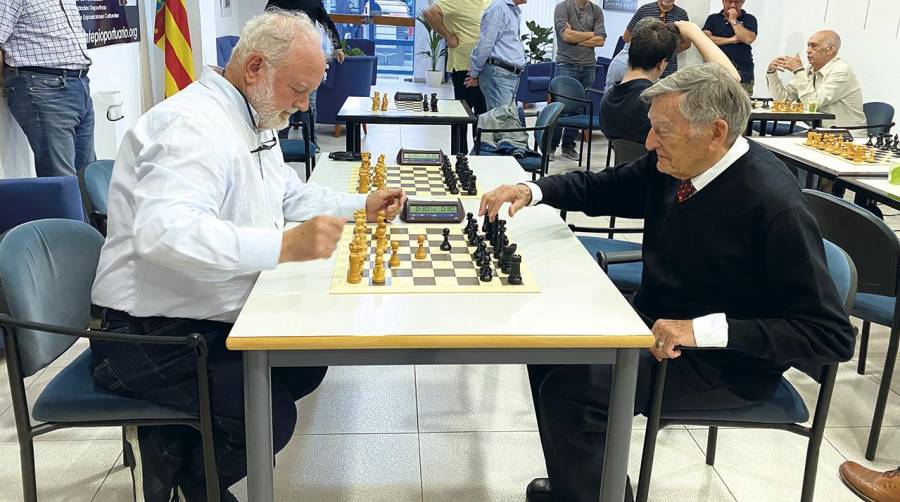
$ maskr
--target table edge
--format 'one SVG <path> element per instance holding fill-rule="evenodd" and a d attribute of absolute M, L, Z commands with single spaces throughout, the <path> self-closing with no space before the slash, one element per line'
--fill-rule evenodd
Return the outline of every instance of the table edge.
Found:
<path fill-rule="evenodd" d="M 500 336 L 456 335 L 425 336 L 403 335 L 373 336 L 302 336 L 228 337 L 226 343 L 228 350 L 337 350 L 368 349 L 537 349 L 543 348 L 572 349 L 585 348 L 648 348 L 654 343 L 654 337 L 650 334 L 636 334 L 632 335 L 586 336 L 572 336 L 506 335 Z"/>

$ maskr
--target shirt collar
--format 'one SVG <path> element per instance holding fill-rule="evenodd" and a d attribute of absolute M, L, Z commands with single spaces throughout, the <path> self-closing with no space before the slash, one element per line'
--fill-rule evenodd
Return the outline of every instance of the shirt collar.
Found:
<path fill-rule="evenodd" d="M 234 85 L 223 76 L 223 69 L 216 66 L 205 66 L 203 70 L 199 83 L 221 94 L 226 100 L 224 104 L 233 110 L 239 110 L 238 113 L 246 124 L 254 133 L 258 132 L 257 127 L 254 126 L 259 123 L 259 115 L 246 98 L 241 91 L 237 89 Z"/>
<path fill-rule="evenodd" d="M 515 4 L 514 0 L 506 0 L 506 4 L 513 8 L 513 10 L 520 14 L 521 10 L 519 6 Z"/>
<path fill-rule="evenodd" d="M 836 56 L 833 58 L 821 68 L 817 71 L 813 69 L 811 65 L 808 68 L 808 72 L 810 75 L 816 73 L 820 74 L 821 76 L 826 77 L 833 71 L 834 67 L 840 59 L 838 56 Z"/>
<path fill-rule="evenodd" d="M 747 140 L 741 136 L 735 142 L 724 156 L 710 168 L 690 180 L 696 191 L 699 191 L 711 182 L 741 157 L 749 151 L 749 144 Z"/>

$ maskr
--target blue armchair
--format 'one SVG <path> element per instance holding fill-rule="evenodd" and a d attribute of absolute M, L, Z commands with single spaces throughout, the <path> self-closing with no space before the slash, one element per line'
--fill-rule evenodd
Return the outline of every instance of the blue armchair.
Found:
<path fill-rule="evenodd" d="M 363 51 L 366 56 L 375 56 L 375 41 L 364 38 L 350 38 L 346 40 L 346 46 L 349 48 L 357 48 Z M 377 85 L 378 60 L 376 57 L 372 76 L 371 85 Z"/>
<path fill-rule="evenodd" d="M 555 62 L 543 62 L 539 63 L 526 64 L 524 71 L 520 75 L 520 79 L 516 99 L 526 105 L 530 103 L 543 102 L 547 102 L 547 94 L 550 86 L 550 82 L 555 75 Z"/>
<path fill-rule="evenodd" d="M 82 196 L 85 200 L 85 206 L 87 207 L 89 220 L 92 225 L 105 236 L 108 211 L 108 196 L 114 161 L 107 158 L 90 163 L 78 173 L 78 178 L 81 188 Z"/>
<path fill-rule="evenodd" d="M 369 97 L 371 92 L 371 78 L 360 78 L 360 76 L 371 76 L 376 69 L 376 56 L 357 56 L 345 58 L 343 64 L 331 64 L 328 69 L 325 80 L 320 86 L 317 93 L 317 123 L 335 124 L 335 136 L 340 129 L 336 117 L 338 112 L 348 97 L 353 96 Z"/>
<path fill-rule="evenodd" d="M 239 37 L 235 36 L 223 36 L 216 39 L 217 61 L 217 65 L 224 68 L 225 67 L 236 44 L 238 43 Z"/>
<path fill-rule="evenodd" d="M 49 218 L 60 218 L 84 221 L 85 211 L 76 177 L 53 177 L 8 179 L 0 180 L 0 235 L 20 224 L 30 221 Z"/>

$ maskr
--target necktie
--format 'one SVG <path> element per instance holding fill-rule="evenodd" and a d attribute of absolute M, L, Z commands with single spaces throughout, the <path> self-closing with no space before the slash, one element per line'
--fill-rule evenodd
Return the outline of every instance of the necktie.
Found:
<path fill-rule="evenodd" d="M 679 182 L 677 191 L 676 196 L 678 202 L 682 203 L 688 199 L 692 195 L 696 192 L 695 188 L 692 184 L 690 180 L 683 180 Z"/>

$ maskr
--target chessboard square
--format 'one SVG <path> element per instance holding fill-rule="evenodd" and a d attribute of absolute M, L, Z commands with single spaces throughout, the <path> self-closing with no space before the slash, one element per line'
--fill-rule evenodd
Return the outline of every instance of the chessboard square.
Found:
<path fill-rule="evenodd" d="M 435 277 L 436 285 L 440 287 L 451 288 L 458 287 L 458 282 L 456 276 L 451 276 L 447 277 Z"/>
<path fill-rule="evenodd" d="M 463 270 L 468 269 L 475 269 L 475 264 L 471 261 L 454 261 L 452 262 L 454 270 L 455 269 Z"/>
<path fill-rule="evenodd" d="M 412 268 L 415 269 L 430 269 L 432 266 L 430 261 L 426 259 L 424 260 L 414 260 L 410 263 L 412 263 Z"/>
<path fill-rule="evenodd" d="M 413 277 L 413 286 L 436 286 L 436 279 L 432 275 L 428 277 Z"/>
<path fill-rule="evenodd" d="M 398 256 L 401 262 L 402 263 L 411 261 L 413 255 L 412 254 L 404 253 L 398 253 Z"/>
<path fill-rule="evenodd" d="M 426 235 L 437 235 L 442 237 L 442 234 L 443 228 L 439 227 L 427 227 L 426 230 Z"/>
<path fill-rule="evenodd" d="M 452 262 L 448 261 L 432 261 L 432 268 L 435 270 L 452 270 L 453 268 Z"/>
<path fill-rule="evenodd" d="M 411 269 L 412 277 L 435 277 L 435 270 L 431 268 L 421 268 L 419 269 Z"/>
<path fill-rule="evenodd" d="M 451 268 L 435 268 L 434 273 L 435 277 L 456 277 L 455 271 Z"/>
<path fill-rule="evenodd" d="M 451 260 L 451 255 L 449 254 L 445 254 L 448 252 L 440 251 L 442 252 L 437 252 L 432 254 L 432 261 L 437 262 L 450 262 Z"/>
<path fill-rule="evenodd" d="M 458 285 L 463 286 L 476 286 L 482 284 L 478 277 L 457 277 L 456 280 Z"/>
<path fill-rule="evenodd" d="M 412 277 L 413 273 L 413 270 L 409 268 L 399 268 L 395 270 L 391 269 L 390 272 L 391 276 L 396 278 L 407 277 Z"/>

